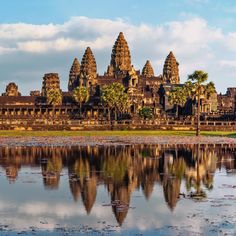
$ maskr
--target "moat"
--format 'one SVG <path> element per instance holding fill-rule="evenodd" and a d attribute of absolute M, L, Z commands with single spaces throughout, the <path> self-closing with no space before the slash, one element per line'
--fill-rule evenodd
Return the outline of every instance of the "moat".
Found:
<path fill-rule="evenodd" d="M 18 147 L 0 147 L 0 183 L 2 191 L 0 193 L 0 231 L 1 235 L 134 235 L 215 235 L 217 231 L 222 234 L 236 234 L 236 184 L 236 145 L 151 145 L 115 145 L 43 147 L 38 146 Z"/>

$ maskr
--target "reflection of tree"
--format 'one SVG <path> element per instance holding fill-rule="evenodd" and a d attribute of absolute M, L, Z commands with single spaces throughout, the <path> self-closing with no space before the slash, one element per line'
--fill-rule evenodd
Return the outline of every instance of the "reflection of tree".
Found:
<path fill-rule="evenodd" d="M 173 161 L 168 163 L 167 166 L 167 174 L 166 172 L 164 177 L 163 184 L 163 190 L 165 199 L 167 203 L 171 210 L 174 210 L 175 207 L 179 198 L 180 191 L 181 181 L 184 176 L 186 169 L 186 163 L 183 158 L 174 158 L 174 160 Z"/>
<path fill-rule="evenodd" d="M 217 159 L 215 155 L 216 154 L 213 154 L 211 150 L 205 150 L 201 151 L 200 146 L 200 144 L 196 144 L 195 148 L 193 153 L 195 161 L 195 165 L 194 169 L 190 168 L 187 174 L 186 178 L 186 182 L 187 190 L 190 191 L 192 187 L 193 189 L 194 187 L 195 191 L 190 193 L 190 197 L 191 197 L 196 200 L 201 200 L 205 198 L 206 198 L 206 192 L 202 187 L 202 183 L 210 191 L 213 187 L 213 177 L 212 173 L 215 171 L 216 167 Z"/>
<path fill-rule="evenodd" d="M 127 173 L 128 165 L 128 160 L 127 156 L 120 156 L 118 157 L 114 156 L 110 156 L 106 158 L 105 158 L 103 163 L 102 166 L 102 172 L 104 173 L 104 177 L 108 178 L 112 178 L 113 181 L 117 183 L 124 181 L 124 178 Z"/>
<path fill-rule="evenodd" d="M 62 169 L 62 159 L 55 156 L 56 157 L 49 158 L 45 164 L 43 165 L 42 166 L 42 172 L 44 180 L 44 184 L 46 188 L 51 189 L 57 189 L 59 185 L 60 177 L 60 173 Z"/>
<path fill-rule="evenodd" d="M 15 181 L 17 178 L 18 174 L 18 170 L 17 166 L 11 165 L 10 165 L 6 167 L 6 175 L 10 183 L 16 182 Z"/>

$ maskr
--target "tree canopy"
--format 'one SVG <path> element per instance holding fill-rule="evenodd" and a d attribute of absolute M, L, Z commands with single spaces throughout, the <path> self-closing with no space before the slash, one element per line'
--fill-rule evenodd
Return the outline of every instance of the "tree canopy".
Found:
<path fill-rule="evenodd" d="M 175 87 L 170 93 L 168 97 L 168 99 L 171 105 L 176 105 L 176 114 L 178 117 L 178 106 L 184 106 L 186 102 L 187 98 L 187 96 L 186 91 L 184 87 Z"/>
<path fill-rule="evenodd" d="M 102 102 L 107 106 L 109 110 L 114 110 L 115 112 L 115 114 L 118 110 L 120 113 L 124 113 L 127 109 L 129 106 L 129 100 L 128 95 L 125 91 L 125 87 L 121 84 L 116 82 L 106 86 L 102 89 L 102 93 L 101 98 Z"/>

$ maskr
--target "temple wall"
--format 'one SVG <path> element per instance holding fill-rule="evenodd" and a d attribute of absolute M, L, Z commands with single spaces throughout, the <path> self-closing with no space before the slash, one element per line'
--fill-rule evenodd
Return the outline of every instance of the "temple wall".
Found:
<path fill-rule="evenodd" d="M 3 130 L 112 130 L 110 129 L 117 130 L 187 130 L 185 131 L 195 130 L 195 126 L 194 122 L 188 121 L 183 122 L 179 121 L 171 120 L 161 120 L 157 119 L 153 120 L 140 120 L 136 121 L 128 120 L 124 120 L 117 122 L 114 121 L 111 123 L 105 120 L 98 120 L 94 119 L 86 120 L 74 120 L 65 116 L 63 117 L 54 118 L 50 117 L 40 117 L 36 118 L 34 117 L 16 118 L 12 117 L 4 118 L 0 119 L 0 129 Z M 236 131 L 236 121 L 201 121 L 201 130 L 210 131 Z"/>

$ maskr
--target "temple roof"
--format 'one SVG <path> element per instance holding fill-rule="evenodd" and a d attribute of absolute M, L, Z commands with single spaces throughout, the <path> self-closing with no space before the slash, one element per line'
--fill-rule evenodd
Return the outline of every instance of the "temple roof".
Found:
<path fill-rule="evenodd" d="M 78 75 L 80 72 L 80 66 L 79 62 L 77 58 L 75 58 L 71 67 L 70 72 L 70 76 L 74 75 Z"/>
<path fill-rule="evenodd" d="M 80 72 L 80 66 L 79 62 L 77 58 L 75 58 L 71 67 L 69 75 L 68 87 L 68 91 L 73 91 L 78 85 L 77 77 L 79 76 Z"/>
<path fill-rule="evenodd" d="M 154 71 L 152 66 L 149 60 L 147 60 L 144 66 L 142 71 L 142 75 L 146 77 L 153 77 L 154 75 Z"/>
<path fill-rule="evenodd" d="M 179 72 L 178 65 L 179 65 L 172 51 L 168 54 L 168 55 L 165 61 L 163 71 L 163 75 L 166 81 L 174 84 L 178 84 L 179 82 Z"/>
<path fill-rule="evenodd" d="M 90 47 L 87 47 L 83 56 L 80 69 L 81 74 L 85 76 L 91 76 L 95 78 L 96 78 L 97 74 L 97 67 L 95 58 L 92 51 Z"/>
<path fill-rule="evenodd" d="M 116 40 L 112 50 L 110 65 L 108 68 L 108 74 L 112 74 L 112 72 L 117 73 L 131 70 L 131 57 L 129 47 L 127 42 L 124 36 L 123 32 L 120 32 L 118 37 Z"/>

